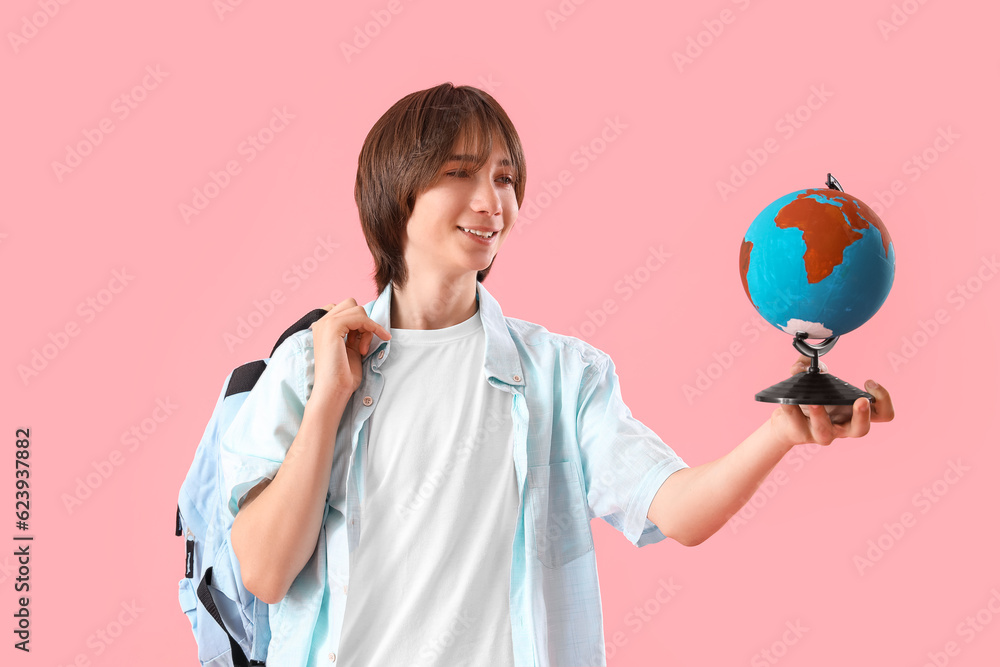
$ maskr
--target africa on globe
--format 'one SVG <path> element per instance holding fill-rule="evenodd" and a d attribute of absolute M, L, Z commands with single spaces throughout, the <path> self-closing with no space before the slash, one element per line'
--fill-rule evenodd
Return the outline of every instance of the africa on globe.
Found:
<path fill-rule="evenodd" d="M 888 231 L 873 210 L 857 198 L 840 190 L 823 188 L 811 188 L 790 193 L 777 199 L 760 212 L 747 230 L 740 248 L 740 270 L 743 286 L 750 301 L 765 320 L 792 336 L 804 331 L 808 338 L 830 338 L 852 331 L 867 322 L 882 306 L 892 286 L 894 275 L 895 253 Z"/>

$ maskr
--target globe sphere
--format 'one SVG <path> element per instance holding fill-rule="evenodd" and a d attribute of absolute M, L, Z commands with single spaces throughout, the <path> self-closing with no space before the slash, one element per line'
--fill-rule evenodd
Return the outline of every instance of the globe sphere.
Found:
<path fill-rule="evenodd" d="M 767 322 L 791 335 L 804 331 L 808 338 L 829 338 L 847 333 L 863 325 L 878 311 L 887 297 L 893 283 L 895 258 L 893 245 L 886 227 L 873 210 L 858 198 L 838 190 L 822 188 L 795 191 L 775 200 L 760 212 L 748 228 L 740 248 L 740 272 L 744 289 L 753 306 Z"/>

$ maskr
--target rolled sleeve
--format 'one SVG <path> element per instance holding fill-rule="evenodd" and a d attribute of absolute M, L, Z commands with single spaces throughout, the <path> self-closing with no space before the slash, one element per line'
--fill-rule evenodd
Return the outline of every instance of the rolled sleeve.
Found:
<path fill-rule="evenodd" d="M 577 425 L 588 502 L 592 516 L 601 518 L 618 530 L 633 544 L 640 547 L 664 540 L 665 536 L 647 516 L 652 500 L 663 482 L 670 474 L 688 466 L 655 432 L 634 417 L 622 398 L 619 381 L 613 361 L 606 353 L 601 352 L 599 361 L 589 366 L 582 383 Z"/>
<path fill-rule="evenodd" d="M 234 517 L 245 495 L 264 479 L 273 479 L 296 435 L 302 422 L 308 391 L 312 384 L 309 374 L 312 370 L 312 346 L 305 344 L 307 337 L 311 343 L 311 330 L 290 336 L 277 348 L 220 441 L 220 463 L 223 500 Z"/>

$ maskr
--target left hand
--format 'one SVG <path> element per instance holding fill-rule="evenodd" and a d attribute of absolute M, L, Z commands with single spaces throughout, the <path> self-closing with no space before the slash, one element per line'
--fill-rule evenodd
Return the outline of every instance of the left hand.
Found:
<path fill-rule="evenodd" d="M 815 443 L 825 446 L 831 444 L 835 438 L 862 437 L 870 431 L 870 422 L 887 422 L 893 419 L 894 413 L 890 395 L 885 388 L 869 380 L 864 389 L 877 400 L 871 405 L 866 397 L 859 397 L 852 406 L 825 406 L 780 404 L 772 413 L 771 424 L 774 433 L 783 443 L 793 446 L 798 444 Z M 801 355 L 791 369 L 792 375 L 809 369 L 811 358 L 805 355 Z M 826 372 L 826 365 L 820 362 L 821 372 Z"/>

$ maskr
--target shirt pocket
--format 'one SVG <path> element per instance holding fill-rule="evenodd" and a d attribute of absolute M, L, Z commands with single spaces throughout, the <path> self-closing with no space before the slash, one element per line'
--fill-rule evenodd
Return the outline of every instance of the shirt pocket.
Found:
<path fill-rule="evenodd" d="M 546 465 L 530 466 L 527 472 L 527 480 L 534 527 L 535 546 L 538 559 L 548 568 L 558 568 L 594 549 L 582 483 L 577 462 L 565 461 Z"/>

